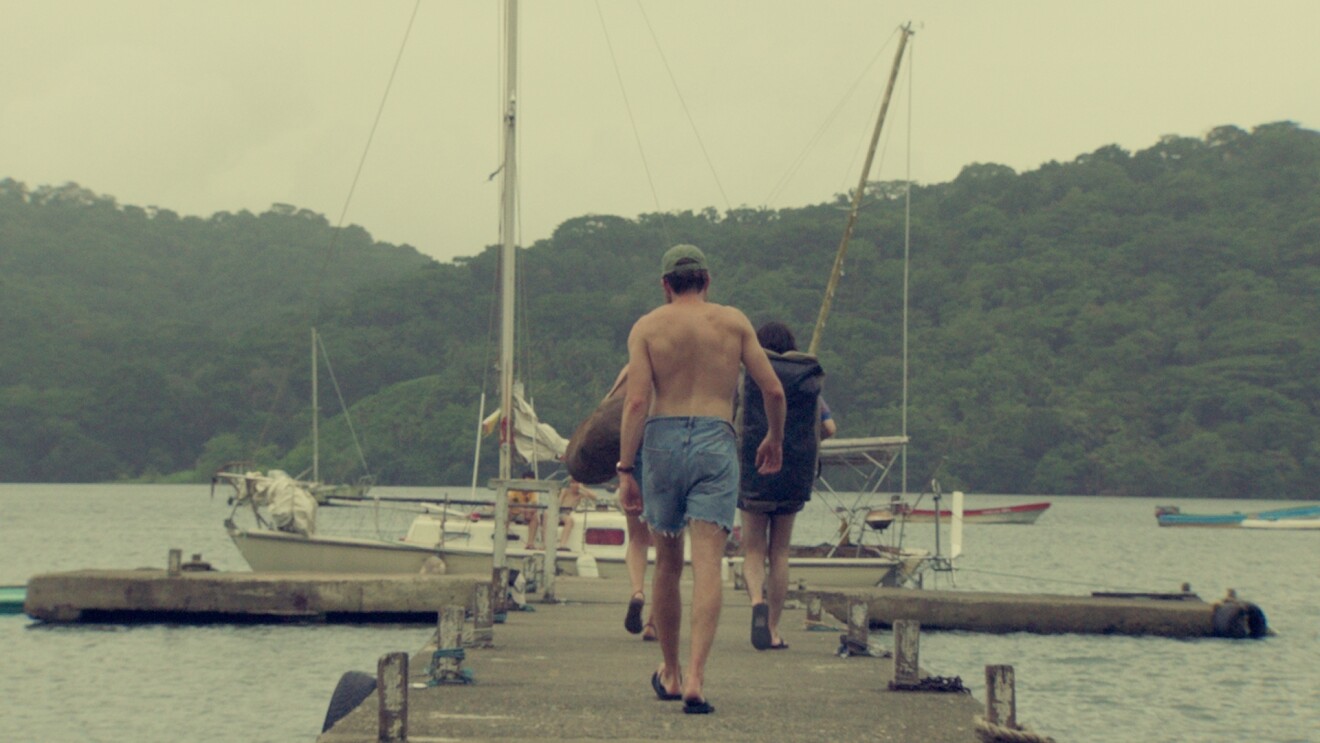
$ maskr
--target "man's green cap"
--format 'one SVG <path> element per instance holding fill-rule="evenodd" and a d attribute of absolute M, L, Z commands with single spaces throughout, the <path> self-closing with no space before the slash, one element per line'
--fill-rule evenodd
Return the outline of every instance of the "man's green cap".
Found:
<path fill-rule="evenodd" d="M 686 244 L 680 244 L 672 247 L 665 252 L 662 261 L 662 276 L 677 273 L 687 273 L 707 270 L 706 258 L 703 252 L 694 245 Z"/>

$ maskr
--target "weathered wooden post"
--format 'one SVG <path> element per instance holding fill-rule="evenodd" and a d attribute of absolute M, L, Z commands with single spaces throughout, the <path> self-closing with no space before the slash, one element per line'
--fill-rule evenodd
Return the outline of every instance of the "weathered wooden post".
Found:
<path fill-rule="evenodd" d="M 848 617 L 847 643 L 851 646 L 864 651 L 869 646 L 869 604 L 864 600 L 852 599 L 849 604 Z"/>
<path fill-rule="evenodd" d="M 985 669 L 986 685 L 986 721 L 997 726 L 1013 729 L 1017 729 L 1015 695 L 1015 681 L 1013 665 L 986 665 Z"/>
<path fill-rule="evenodd" d="M 406 741 L 408 734 L 408 669 L 409 659 L 406 652 L 394 652 L 380 657 L 378 661 L 376 690 L 378 703 L 378 741 Z"/>
<path fill-rule="evenodd" d="M 476 647 L 487 648 L 493 647 L 493 615 L 490 586 L 483 583 L 479 583 L 474 586 L 472 611 L 473 619 L 473 631 L 469 644 Z"/>
<path fill-rule="evenodd" d="M 466 657 L 462 645 L 462 630 L 465 619 L 466 607 L 462 605 L 452 605 L 441 608 L 438 613 L 437 648 L 433 656 L 429 674 L 433 684 L 455 681 L 463 682 L 466 678 L 463 673 L 462 662 Z"/>
<path fill-rule="evenodd" d="M 898 619 L 893 622 L 894 637 L 893 662 L 894 678 L 891 687 L 913 686 L 920 682 L 919 655 L 919 641 L 920 623 L 915 620 Z"/>
<path fill-rule="evenodd" d="M 490 586 L 492 606 L 492 612 L 500 614 L 507 612 L 508 604 L 509 569 L 507 565 L 493 568 Z"/>
<path fill-rule="evenodd" d="M 168 553 L 167 572 L 169 576 L 173 577 L 181 575 L 181 559 L 182 553 L 181 549 L 175 548 L 171 548 Z"/>
<path fill-rule="evenodd" d="M 806 616 L 806 624 L 809 629 L 822 623 L 823 603 L 820 597 L 816 595 L 811 595 L 807 601 Z"/>

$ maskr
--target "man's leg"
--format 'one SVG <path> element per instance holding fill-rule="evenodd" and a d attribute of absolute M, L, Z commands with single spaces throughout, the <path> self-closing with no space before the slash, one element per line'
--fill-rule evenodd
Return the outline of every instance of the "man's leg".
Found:
<path fill-rule="evenodd" d="M 652 534 L 656 549 L 656 565 L 652 588 L 653 598 L 652 618 L 656 626 L 663 659 L 661 681 L 668 693 L 678 693 L 683 672 L 679 659 L 679 647 L 681 639 L 681 621 L 682 609 L 679 583 L 684 565 L 684 537 L 681 533 L 675 536 Z"/>
<path fill-rule="evenodd" d="M 691 559 L 694 581 L 691 617 L 690 659 L 684 679 L 683 693 L 685 700 L 703 699 L 704 670 L 714 640 L 722 604 L 722 587 L 720 566 L 728 535 L 723 528 L 711 522 L 692 520 L 687 527 L 691 537 Z M 662 643 L 665 637 L 662 629 L 661 636 Z M 680 543 L 680 569 L 682 564 Z"/>
<path fill-rule="evenodd" d="M 769 516 L 769 579 L 767 585 L 767 594 L 769 606 L 769 623 L 772 645 L 780 645 L 783 641 L 779 631 L 779 624 L 787 593 L 789 578 L 789 550 L 796 514 Z"/>

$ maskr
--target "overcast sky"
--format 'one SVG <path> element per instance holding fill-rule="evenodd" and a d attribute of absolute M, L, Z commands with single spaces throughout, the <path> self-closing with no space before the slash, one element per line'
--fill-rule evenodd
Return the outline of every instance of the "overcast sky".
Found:
<path fill-rule="evenodd" d="M 537 0 L 520 10 L 520 135 L 521 245 L 549 236 L 558 224 L 575 216 L 750 206 L 791 207 L 825 201 L 854 187 L 903 22 L 916 30 L 886 127 L 884 157 L 871 179 L 903 179 L 908 171 L 920 183 L 948 182 L 969 162 L 996 162 L 1024 171 L 1115 143 L 1132 151 L 1149 147 L 1165 134 L 1199 137 L 1217 125 L 1247 128 L 1284 119 L 1320 129 L 1320 3 L 1313 0 L 900 1 L 864 0 Z M 486 178 L 499 165 L 501 0 L 424 0 L 406 41 L 414 0 L 0 0 L 0 174 L 34 187 L 74 182 L 119 202 L 201 216 L 286 203 L 324 214 L 332 221 L 364 226 L 377 240 L 408 244 L 441 260 L 471 255 L 498 241 L 498 186 Z M 392 89 L 385 91 L 401 47 L 403 51 Z"/>

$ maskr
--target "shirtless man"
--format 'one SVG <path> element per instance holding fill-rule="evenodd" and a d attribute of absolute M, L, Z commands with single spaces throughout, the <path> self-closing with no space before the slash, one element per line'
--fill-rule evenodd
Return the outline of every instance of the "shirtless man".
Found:
<path fill-rule="evenodd" d="M 685 713 L 702 714 L 714 711 L 703 695 L 704 669 L 716 632 L 722 601 L 720 563 L 735 514 L 739 477 L 738 456 L 732 423 L 733 403 L 741 364 L 762 390 L 769 429 L 756 454 L 757 471 L 768 475 L 781 469 L 786 396 L 746 316 L 737 309 L 707 302 L 709 279 L 704 253 L 692 245 L 676 245 L 662 258 L 662 284 L 667 302 L 635 322 L 628 340 L 629 366 L 618 463 L 620 503 L 625 512 L 641 513 L 653 536 L 657 555 L 653 589 L 653 611 L 664 661 L 650 681 L 657 696 L 665 700 L 683 699 Z M 678 661 L 682 607 L 678 586 L 684 565 L 684 529 L 690 532 L 693 579 L 690 654 L 686 674 Z M 641 489 L 632 476 L 636 453 L 645 433 L 646 462 Z"/>

